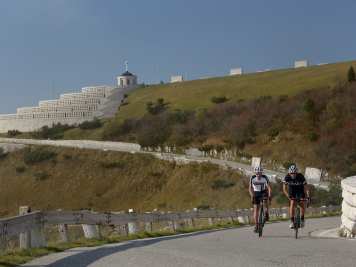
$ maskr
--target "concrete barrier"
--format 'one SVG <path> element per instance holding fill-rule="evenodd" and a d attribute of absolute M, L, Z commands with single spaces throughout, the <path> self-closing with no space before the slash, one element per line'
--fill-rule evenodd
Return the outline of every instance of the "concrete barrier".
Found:
<path fill-rule="evenodd" d="M 346 237 L 353 238 L 356 236 L 356 176 L 354 176 L 345 179 L 341 181 L 343 201 L 342 205 L 341 228 L 341 232 L 340 230 L 341 235 Z"/>

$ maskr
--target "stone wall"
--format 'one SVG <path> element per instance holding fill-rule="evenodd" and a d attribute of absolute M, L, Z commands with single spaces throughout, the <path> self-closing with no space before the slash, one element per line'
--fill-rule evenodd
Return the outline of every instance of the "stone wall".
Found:
<path fill-rule="evenodd" d="M 341 228 L 341 235 L 348 237 L 356 237 L 356 176 L 354 176 L 346 179 L 342 180 L 341 184 L 342 188 L 343 203 L 342 204 L 342 214 L 341 219 L 342 223 Z"/>

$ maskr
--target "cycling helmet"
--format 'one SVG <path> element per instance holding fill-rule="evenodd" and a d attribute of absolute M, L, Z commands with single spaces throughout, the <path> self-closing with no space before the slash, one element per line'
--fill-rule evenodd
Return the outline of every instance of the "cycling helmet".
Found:
<path fill-rule="evenodd" d="M 296 164 L 292 164 L 292 166 L 291 164 L 288 170 L 288 173 L 297 173 L 298 171 Z"/>
<path fill-rule="evenodd" d="M 254 167 L 254 172 L 257 173 L 262 173 L 263 171 L 263 170 L 262 166 L 258 166 Z"/>

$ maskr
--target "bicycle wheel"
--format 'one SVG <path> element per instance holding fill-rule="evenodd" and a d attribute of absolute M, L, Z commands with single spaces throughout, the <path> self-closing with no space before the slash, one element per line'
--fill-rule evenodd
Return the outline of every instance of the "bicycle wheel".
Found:
<path fill-rule="evenodd" d="M 298 239 L 298 230 L 300 227 L 300 210 L 299 206 L 297 206 L 295 214 L 295 219 L 294 219 L 295 221 L 294 226 L 295 234 L 295 238 Z"/>
<path fill-rule="evenodd" d="M 264 209 L 263 202 L 261 202 L 259 214 L 258 223 L 258 231 L 259 237 L 262 237 L 263 232 L 264 220 L 265 219 L 264 216 Z"/>

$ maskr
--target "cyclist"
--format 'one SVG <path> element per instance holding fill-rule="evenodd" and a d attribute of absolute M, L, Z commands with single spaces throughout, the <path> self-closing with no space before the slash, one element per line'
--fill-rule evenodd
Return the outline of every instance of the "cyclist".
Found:
<path fill-rule="evenodd" d="M 294 217 L 295 207 L 297 203 L 296 199 L 302 199 L 309 198 L 309 192 L 306 180 L 303 174 L 299 173 L 296 164 L 291 164 L 288 170 L 288 174 L 285 177 L 283 183 L 283 191 L 286 196 L 290 201 L 290 205 L 289 210 L 291 222 L 290 227 L 292 230 L 294 227 Z M 299 204 L 301 208 L 301 227 L 304 227 L 305 223 L 304 219 L 305 209 L 305 202 L 301 200 Z"/>
<path fill-rule="evenodd" d="M 249 187 L 249 191 L 254 209 L 254 219 L 255 225 L 254 232 L 257 232 L 257 226 L 259 210 L 259 207 L 261 200 L 265 199 L 268 197 L 270 203 L 272 191 L 268 177 L 265 175 L 263 175 L 263 170 L 261 166 L 257 166 L 254 169 L 255 176 L 254 174 L 250 179 Z M 269 219 L 269 215 L 268 204 L 266 200 L 266 211 L 265 218 L 267 222 Z"/>

